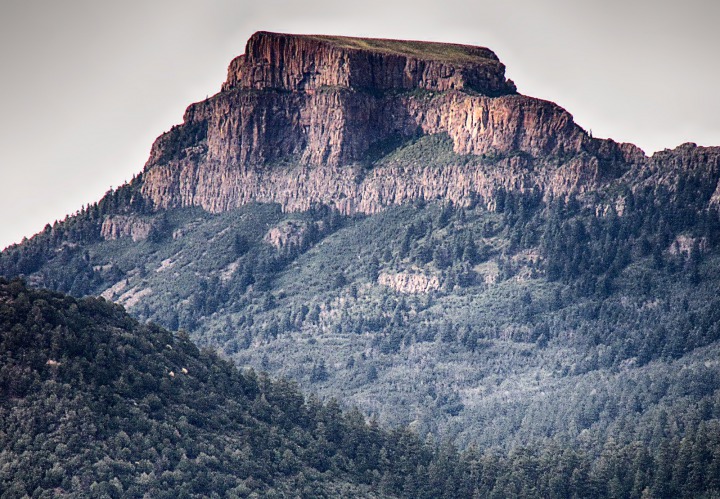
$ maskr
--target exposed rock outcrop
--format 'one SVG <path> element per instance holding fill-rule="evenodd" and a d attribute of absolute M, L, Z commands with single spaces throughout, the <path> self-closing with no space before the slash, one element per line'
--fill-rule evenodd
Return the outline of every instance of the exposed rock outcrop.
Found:
<path fill-rule="evenodd" d="M 269 230 L 265 235 L 264 240 L 273 246 L 278 249 L 287 249 L 293 247 L 302 247 L 306 242 L 306 238 L 310 229 L 310 223 L 302 221 L 297 221 L 292 220 L 285 221 Z"/>
<path fill-rule="evenodd" d="M 116 215 L 105 218 L 101 227 L 101 236 L 106 240 L 112 240 L 124 237 L 131 237 L 133 241 L 140 241 L 146 239 L 149 235 L 152 227 L 150 223 L 132 215 Z"/>
<path fill-rule="evenodd" d="M 158 139 L 154 145 L 143 176 L 142 192 L 156 207 L 199 206 L 214 212 L 232 209 L 252 201 L 280 203 L 286 210 L 303 210 L 315 203 L 332 204 L 345 213 L 373 213 L 390 204 L 441 198 L 463 203 L 478 195 L 491 205 L 494 192 L 499 188 L 538 189 L 549 194 L 580 192 L 619 177 L 633 165 L 646 162 L 643 152 L 631 145 L 592 138 L 576 124 L 568 112 L 553 103 L 516 94 L 514 84 L 504 78 L 504 67 L 490 49 L 458 45 L 302 35 L 285 35 L 260 32 L 249 40 L 245 54 L 232 62 L 222 92 L 188 108 L 183 123 Z M 386 164 L 366 170 L 373 158 L 389 150 L 389 146 L 436 133 L 449 136 L 455 155 L 473 155 L 473 162 L 458 161 L 441 168 L 432 167 L 434 158 L 419 158 L 411 165 Z"/>
<path fill-rule="evenodd" d="M 378 278 L 378 283 L 391 288 L 398 292 L 412 294 L 426 293 L 440 289 L 440 282 L 438 276 L 434 275 L 427 275 L 423 273 L 415 272 L 400 272 L 398 273 L 381 273 Z"/>
<path fill-rule="evenodd" d="M 438 168 L 429 162 L 410 168 L 404 165 L 384 165 L 371 170 L 360 180 L 346 167 L 326 165 L 293 165 L 282 168 L 221 170 L 206 163 L 196 162 L 176 163 L 157 167 L 146 175 L 145 193 L 160 207 L 199 206 L 211 212 L 219 212 L 239 207 L 254 201 L 279 203 L 287 211 L 305 211 L 315 204 L 328 204 L 345 214 L 360 213 L 375 213 L 387 206 L 409 203 L 416 200 L 449 200 L 459 205 L 467 204 L 476 197 L 491 203 L 497 190 L 532 190 L 538 188 L 549 194 L 560 194 L 572 191 L 581 192 L 593 184 L 603 172 L 597 158 L 581 156 L 555 168 L 535 169 L 531 160 L 518 156 L 479 166 L 453 165 Z"/>
<path fill-rule="evenodd" d="M 501 95 L 515 92 L 514 84 L 505 79 L 504 66 L 493 52 L 486 48 L 452 44 L 310 35 L 301 36 L 263 32 L 257 32 L 248 41 L 245 54 L 232 61 L 223 90 L 236 88 L 265 90 L 270 89 L 290 91 L 312 91 L 327 87 L 341 87 L 375 92 L 420 89 L 439 91 L 455 89 L 471 89 L 487 95 Z"/>
<path fill-rule="evenodd" d="M 667 149 L 653 155 L 652 160 L 649 164 L 649 169 L 653 172 L 652 183 L 663 185 L 672 190 L 676 188 L 679 180 L 682 184 L 695 184 L 697 189 L 711 189 L 715 187 L 714 193 L 720 192 L 720 185 L 718 181 L 720 177 L 720 147 L 700 147 L 693 143 L 685 143 L 672 150 Z M 713 203 L 718 201 L 717 195 L 712 195 Z M 713 193 L 704 193 L 698 192 L 698 195 L 710 195 Z"/>

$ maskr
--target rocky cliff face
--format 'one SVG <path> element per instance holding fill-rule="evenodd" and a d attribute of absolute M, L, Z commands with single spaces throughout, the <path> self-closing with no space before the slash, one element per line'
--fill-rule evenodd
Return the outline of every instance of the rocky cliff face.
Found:
<path fill-rule="evenodd" d="M 131 237 L 133 241 L 140 241 L 148 238 L 152 228 L 151 223 L 132 215 L 118 215 L 107 217 L 103 222 L 101 229 L 101 237 L 106 240 L 112 240 L 124 237 Z"/>
<path fill-rule="evenodd" d="M 487 95 L 501 95 L 515 92 L 515 86 L 504 78 L 504 66 L 493 52 L 486 48 L 450 44 L 322 36 L 301 36 L 259 32 L 248 41 L 245 54 L 230 63 L 227 82 L 222 86 L 224 91 L 236 88 L 246 89 L 294 91 L 312 91 L 327 87 L 339 87 L 376 92 L 421 89 L 436 91 L 456 89 L 471 89 Z"/>
<path fill-rule="evenodd" d="M 514 84 L 504 77 L 504 67 L 492 51 L 483 48 L 444 44 L 318 36 L 296 36 L 260 32 L 249 40 L 245 54 L 232 61 L 221 93 L 188 107 L 183 123 L 158 139 L 154 145 L 143 176 L 142 192 L 156 207 L 199 206 L 214 212 L 232 209 L 252 201 L 278 202 L 287 210 L 302 210 L 317 202 L 332 205 L 346 213 L 373 213 L 390 204 L 441 198 L 463 203 L 478 195 L 490 205 L 497 188 L 539 189 L 550 195 L 580 192 L 613 180 L 633 167 L 643 167 L 649 159 L 635 146 L 592 138 L 575 123 L 569 113 L 553 103 L 516 94 Z M 433 158 L 418 157 L 413 163 L 373 165 L 370 160 L 396 145 L 422 136 L 441 134 L 450 138 L 455 155 L 472 157 L 436 168 Z"/>

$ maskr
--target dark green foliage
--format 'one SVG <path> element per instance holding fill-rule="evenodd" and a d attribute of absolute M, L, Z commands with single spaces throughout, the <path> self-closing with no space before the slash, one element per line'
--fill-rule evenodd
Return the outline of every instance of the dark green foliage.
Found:
<path fill-rule="evenodd" d="M 376 163 L 381 164 L 414 165 L 431 163 L 433 167 L 439 169 L 445 166 L 461 164 L 477 163 L 480 158 L 470 155 L 460 155 L 454 151 L 452 139 L 445 133 L 430 135 L 424 135 L 409 139 L 400 138 L 386 142 L 378 143 L 373 150 L 374 155 L 369 157 Z M 379 157 L 377 153 L 385 153 Z"/>
<path fill-rule="evenodd" d="M 107 216 L 128 213 L 139 215 L 147 214 L 151 206 L 139 193 L 143 175 L 137 175 L 131 182 L 109 191 L 99 202 L 85 207 L 72 216 L 68 216 L 62 221 L 46 225 L 45 229 L 30 239 L 4 249 L 0 255 L 0 275 L 9 276 L 26 276 L 40 272 L 42 284 L 47 287 L 81 296 L 91 293 L 110 279 L 117 277 L 116 273 L 106 276 L 99 274 L 92 264 L 90 256 L 84 245 L 102 242 L 101 225 Z"/>
<path fill-rule="evenodd" d="M 402 482 L 400 464 L 381 457 L 389 453 L 402 459 L 402 466 L 425 467 L 434 461 L 432 449 L 424 448 L 413 434 L 403 432 L 387 433 L 365 423 L 359 412 L 342 413 L 336 403 L 321 404 L 317 399 L 305 399 L 290 382 L 269 380 L 265 375 L 244 374 L 212 353 L 199 351 L 184 335 L 175 335 L 155 326 L 142 326 L 125 314 L 122 308 L 97 299 L 78 300 L 58 294 L 30 289 L 18 281 L 0 281 L 0 464 L 0 490 L 13 491 L 11 496 L 53 491 L 81 495 L 179 497 L 230 493 L 243 496 L 255 490 L 267 495 L 290 490 L 305 497 L 333 496 L 343 491 L 353 495 L 372 496 L 382 476 Z M 418 451 L 412 453 L 398 446 L 401 441 Z M 324 365 L 317 366 L 319 379 L 323 379 Z"/>
<path fill-rule="evenodd" d="M 173 126 L 170 130 L 157 139 L 160 144 L 156 144 L 154 150 L 158 151 L 162 151 L 162 156 L 155 159 L 155 164 L 164 164 L 170 161 L 184 159 L 200 143 L 203 148 L 207 134 L 207 121 L 191 121 L 182 125 Z"/>
<path fill-rule="evenodd" d="M 293 383 L 271 380 L 250 370 L 244 374 L 209 351 L 200 352 L 185 335 L 175 335 L 153 325 L 142 326 L 125 314 L 122 308 L 97 299 L 78 300 L 55 293 L 34 290 L 17 281 L 0 281 L 0 467 L 0 488 L 7 497 L 48 493 L 100 497 L 150 496 L 157 497 L 210 496 L 214 494 L 317 497 L 545 497 L 712 497 L 720 492 L 720 399 L 694 406 L 679 421 L 662 412 L 653 430 L 667 433 L 661 445 L 649 449 L 640 438 L 626 443 L 607 440 L 597 461 L 583 451 L 551 445 L 518 448 L 507 454 L 471 448 L 461 453 L 452 445 L 423 444 L 414 433 L 404 429 L 383 430 L 354 410 L 343 413 L 335 400 L 324 404 L 300 394 Z M 436 405 L 451 414 L 463 410 L 457 393 L 438 396 Z M 323 363 L 312 369 L 321 382 L 327 374 Z M 372 365 L 367 378 L 379 375 Z"/>
<path fill-rule="evenodd" d="M 596 452 L 629 407 L 616 402 L 625 379 L 635 379 L 644 411 L 632 411 L 631 427 L 644 427 L 650 409 L 678 410 L 709 395 L 705 388 L 691 392 L 687 401 L 674 392 L 651 392 L 652 378 L 668 385 L 708 386 L 701 379 L 681 380 L 674 363 L 697 351 L 699 365 L 711 356 L 720 331 L 720 303 L 716 295 L 718 262 L 712 217 L 700 215 L 680 233 L 657 220 L 675 220 L 679 208 L 668 195 L 636 192 L 627 196 L 622 217 L 610 209 L 596 215 L 575 198 L 545 204 L 537 192 L 501 192 L 503 213 L 488 212 L 479 203 L 474 208 L 432 204 L 394 208 L 368 218 L 347 218 L 320 206 L 304 214 L 284 214 L 276 206 L 252 205 L 231 213 L 210 215 L 199 210 L 172 210 L 147 216 L 167 234 L 162 242 L 101 241 L 82 248 L 64 244 L 31 279 L 57 288 L 97 294 L 112 285 L 119 286 L 112 298 L 127 302 L 134 293 L 152 290 L 131 305 L 131 313 L 146 320 L 189 331 L 195 342 L 220 349 L 240 364 L 281 373 L 326 396 L 339 396 L 390 425 L 413 422 L 420 435 L 454 436 L 462 447 L 472 443 L 508 449 L 532 443 L 542 436 L 575 441 L 584 429 L 593 434 L 591 446 Z M 387 285 L 389 276 L 422 274 L 438 280 L 429 292 L 400 292 Z M 266 241 L 268 230 L 290 222 L 304 231 L 295 241 L 277 249 Z M 584 395 L 567 412 L 551 409 L 581 391 Z M 599 379 L 609 384 L 602 403 L 590 395 Z M 684 252 L 678 247 L 677 237 L 697 241 Z M 648 207 L 654 195 L 666 196 L 663 206 Z M 448 403 L 442 398 L 456 392 L 459 403 Z"/>

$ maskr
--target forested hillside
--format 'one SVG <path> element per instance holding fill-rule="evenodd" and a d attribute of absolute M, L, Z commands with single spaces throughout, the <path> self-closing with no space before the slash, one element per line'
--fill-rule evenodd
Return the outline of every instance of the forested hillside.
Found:
<path fill-rule="evenodd" d="M 647 172 L 628 172 L 629 178 L 647 178 L 629 183 L 625 176 L 605 190 L 549 200 L 538 191 L 498 191 L 490 209 L 479 201 L 463 206 L 440 202 L 393 207 L 375 215 L 345 216 L 323 205 L 302 213 L 284 213 L 274 204 L 256 204 L 214 215 L 195 208 L 154 211 L 142 204 L 136 181 L 108 194 L 101 202 L 0 255 L 0 267 L 5 275 L 27 275 L 29 282 L 78 295 L 99 294 L 125 305 L 134 316 L 186 331 L 196 343 L 219 350 L 239 364 L 295 379 L 306 389 L 342 400 L 384 423 L 410 425 L 422 436 L 451 437 L 463 448 L 471 443 L 508 449 L 548 438 L 579 443 L 597 455 L 609 438 L 628 442 L 640 434 L 658 446 L 658 418 L 683 414 L 691 405 L 716 396 L 718 371 L 714 355 L 720 333 L 717 211 L 706 208 L 713 192 L 705 170 L 679 172 L 672 164 Z M 412 162 L 422 157 L 437 164 L 459 161 L 442 137 L 427 137 L 398 148 L 379 161 Z M 102 238 L 101 224 L 124 217 L 147 231 L 146 238 Z"/>
<path fill-rule="evenodd" d="M 323 404 L 315 398 L 305 399 L 290 382 L 269 380 L 267 376 L 241 372 L 209 351 L 201 352 L 183 335 L 175 335 L 154 325 L 142 326 L 125 314 L 121 307 L 93 298 L 78 300 L 63 295 L 26 288 L 20 281 L 0 282 L 0 448 L 0 489 L 5 497 L 66 495 L 102 497 L 139 496 L 168 497 L 209 496 L 218 493 L 244 497 L 254 492 L 267 497 L 291 492 L 307 497 L 378 496 L 380 481 L 404 480 L 406 468 L 439 467 L 433 448 L 422 445 L 414 435 L 402 430 L 387 432 L 368 422 L 355 410 L 343 414 L 334 401 Z M 454 471 L 445 464 L 438 477 L 447 481 Z M 388 458 L 388 454 L 402 456 L 402 463 Z"/>
<path fill-rule="evenodd" d="M 507 454 L 470 448 L 460 454 L 453 445 L 420 441 L 415 433 L 405 429 L 384 430 L 354 410 L 342 412 L 336 403 L 303 397 L 290 382 L 270 380 L 251 371 L 243 373 L 210 352 L 200 352 L 187 338 L 151 325 L 143 326 L 125 314 L 122 308 L 94 298 L 78 300 L 60 294 L 30 289 L 18 281 L 0 281 L 0 470 L 2 497 L 40 496 L 111 497 L 143 496 L 176 497 L 227 495 L 238 497 L 340 497 L 611 497 L 711 497 L 720 492 L 720 402 L 716 398 L 694 407 L 681 420 L 683 437 L 679 428 L 668 427 L 657 449 L 640 440 L 625 444 L 610 441 L 597 461 L 581 450 L 550 444 L 533 448 L 519 448 Z"/>

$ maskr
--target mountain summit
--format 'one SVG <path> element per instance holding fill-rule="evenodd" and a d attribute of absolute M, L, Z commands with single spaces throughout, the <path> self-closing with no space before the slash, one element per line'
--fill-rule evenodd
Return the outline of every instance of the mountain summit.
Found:
<path fill-rule="evenodd" d="M 310 92 L 327 87 L 340 87 L 375 92 L 421 89 L 431 91 L 442 91 L 454 89 L 471 89 L 486 95 L 499 95 L 516 93 L 512 82 L 505 79 L 504 66 L 493 52 L 487 48 L 453 44 L 394 40 L 308 35 L 293 35 L 263 32 L 258 32 L 251 37 L 247 44 L 245 53 L 231 62 L 223 91 L 235 88 L 264 90 L 269 89 Z"/>
<path fill-rule="evenodd" d="M 236 208 L 252 201 L 277 202 L 286 210 L 303 210 L 316 203 L 332 205 L 343 213 L 374 213 L 388 205 L 439 197 L 466 204 L 474 192 L 489 202 L 497 188 L 519 187 L 561 193 L 584 189 L 620 175 L 631 164 L 645 157 L 636 147 L 594 139 L 574 123 L 571 115 L 555 104 L 517 94 L 513 83 L 504 77 L 504 66 L 493 52 L 484 48 L 448 44 L 305 35 L 287 35 L 259 32 L 249 39 L 245 54 L 232 61 L 221 93 L 188 107 L 183 124 L 160 137 L 154 145 L 144 173 L 142 193 L 157 208 L 198 205 L 214 213 Z M 425 170 L 431 159 L 419 157 L 407 165 L 410 175 L 402 175 L 397 164 L 370 165 L 378 158 L 425 135 L 447 136 L 455 155 L 479 158 L 472 166 L 452 164 L 431 179 Z M 544 164 L 541 171 L 529 175 L 537 164 Z"/>

